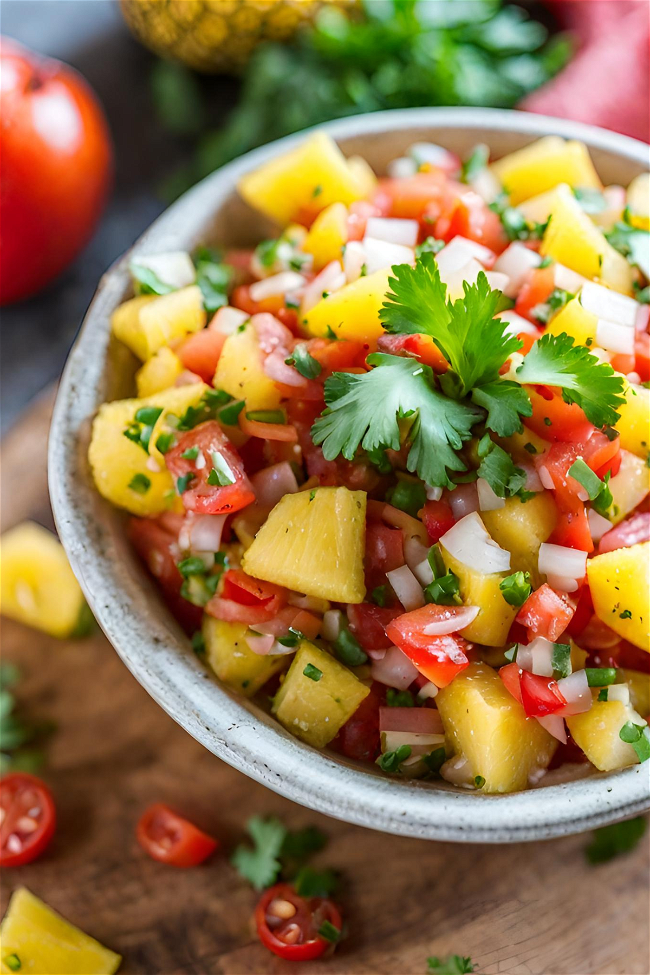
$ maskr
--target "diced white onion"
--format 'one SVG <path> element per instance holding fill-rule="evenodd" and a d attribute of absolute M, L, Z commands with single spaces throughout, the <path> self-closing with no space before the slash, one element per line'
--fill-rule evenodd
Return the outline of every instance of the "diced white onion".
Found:
<path fill-rule="evenodd" d="M 251 315 L 237 308 L 229 306 L 222 306 L 216 313 L 210 324 L 210 328 L 226 335 L 233 334 Z"/>
<path fill-rule="evenodd" d="M 505 499 L 498 497 L 491 487 L 487 480 L 479 477 L 476 482 L 477 486 L 478 499 L 479 503 L 479 510 L 484 511 L 497 510 L 505 507 Z"/>
<path fill-rule="evenodd" d="M 635 327 L 636 331 L 644 332 L 648 330 L 648 326 L 650 322 L 650 305 L 638 303 L 637 313 L 635 323 Z"/>
<path fill-rule="evenodd" d="M 334 642 L 338 637 L 341 629 L 342 613 L 338 610 L 329 610 L 324 613 L 321 630 L 322 635 L 324 639 L 330 642 Z"/>
<path fill-rule="evenodd" d="M 360 241 L 351 241 L 346 245 L 343 257 L 343 265 L 347 283 L 350 283 L 357 280 L 361 275 L 364 264 L 367 264 L 367 257 L 365 249 L 363 245 Z"/>
<path fill-rule="evenodd" d="M 465 516 L 479 509 L 479 503 L 477 482 L 471 482 L 467 484 L 460 484 L 449 494 L 448 501 L 451 508 L 454 519 L 458 521 Z"/>
<path fill-rule="evenodd" d="M 510 279 L 506 274 L 490 270 L 486 270 L 485 274 L 491 289 L 494 290 L 498 290 L 506 293 L 508 288 Z"/>
<path fill-rule="evenodd" d="M 455 236 L 436 256 L 436 261 L 441 274 L 457 271 L 463 268 L 473 259 L 478 261 L 482 264 L 492 265 L 495 256 L 493 251 L 483 245 L 460 236 Z"/>
<path fill-rule="evenodd" d="M 567 579 L 581 580 L 585 577 L 587 553 L 580 550 L 545 542 L 540 545 L 538 560 L 538 566 L 539 572 L 544 574 Z"/>
<path fill-rule="evenodd" d="M 555 487 L 553 479 L 548 469 L 544 464 L 537 465 L 537 472 L 543 487 L 548 490 L 554 490 Z"/>
<path fill-rule="evenodd" d="M 417 221 L 408 219 L 377 217 L 368 217 L 366 226 L 365 237 L 414 248 L 417 242 L 419 231 L 419 225 Z"/>
<path fill-rule="evenodd" d="M 413 158 L 417 166 L 428 164 L 435 167 L 448 168 L 450 154 L 448 150 L 436 144 L 425 142 L 417 142 L 409 147 L 407 151 L 408 155 Z"/>
<path fill-rule="evenodd" d="M 319 614 L 323 614 L 331 609 L 331 604 L 329 600 L 319 597 L 294 593 L 289 593 L 287 600 L 289 605 L 310 611 Z"/>
<path fill-rule="evenodd" d="M 576 294 L 587 281 L 585 277 L 581 275 L 569 268 L 561 264 L 554 264 L 554 281 L 555 287 L 567 291 L 572 294 Z"/>
<path fill-rule="evenodd" d="M 529 334 L 538 337 L 540 333 L 538 328 L 531 322 L 511 310 L 507 310 L 499 313 L 497 317 L 502 321 L 506 323 L 506 327 L 504 330 L 506 334 L 517 335 L 521 333 Z"/>
<path fill-rule="evenodd" d="M 422 588 L 420 584 L 407 564 L 386 573 L 387 578 L 399 600 L 407 611 L 416 609 L 424 605 L 425 601 Z"/>
<path fill-rule="evenodd" d="M 432 500 L 437 501 L 441 499 L 443 491 L 442 487 L 432 486 L 425 484 L 426 494 L 428 500 Z"/>
<path fill-rule="evenodd" d="M 400 157 L 389 162 L 387 169 L 387 175 L 392 179 L 408 178 L 416 174 L 418 165 L 413 158 L 404 157 Z"/>
<path fill-rule="evenodd" d="M 585 309 L 599 318 L 622 325 L 634 328 L 636 321 L 639 303 L 632 298 L 591 281 L 587 281 L 583 286 L 580 295 L 580 302 Z"/>
<path fill-rule="evenodd" d="M 533 658 L 531 645 L 518 644 L 516 654 L 516 664 L 522 669 L 532 673 L 533 669 Z"/>
<path fill-rule="evenodd" d="M 434 578 L 433 571 L 427 558 L 426 558 L 417 565 L 413 567 L 412 571 L 422 586 L 424 587 L 430 584 Z"/>
<path fill-rule="evenodd" d="M 475 258 L 471 258 L 467 263 L 457 270 L 451 271 L 441 271 L 440 276 L 443 283 L 447 285 L 448 292 L 448 296 L 451 300 L 455 300 L 464 294 L 463 283 L 473 284 L 477 281 L 479 273 L 484 272 L 483 266 Z"/>
<path fill-rule="evenodd" d="M 153 456 L 149 456 L 147 460 L 145 465 L 147 469 L 153 473 L 159 473 L 162 469 L 156 460 Z"/>
<path fill-rule="evenodd" d="M 479 171 L 477 175 L 470 181 L 470 185 L 473 191 L 477 193 L 487 204 L 493 203 L 499 195 L 502 189 L 501 185 L 491 170 L 486 167 Z"/>
<path fill-rule="evenodd" d="M 593 356 L 600 362 L 605 363 L 609 363 L 612 357 L 612 353 L 598 346 L 594 346 L 589 348 L 589 353 Z"/>
<path fill-rule="evenodd" d="M 532 673 L 540 676 L 553 677 L 553 672 L 552 660 L 554 649 L 554 644 L 548 640 L 542 637 L 537 637 L 527 645 L 527 649 L 530 654 L 532 662 Z M 516 661 L 519 662 L 519 654 Z"/>
<path fill-rule="evenodd" d="M 164 283 L 173 288 L 180 289 L 193 284 L 196 279 L 196 270 L 189 254 L 184 251 L 175 251 L 161 254 L 134 257 L 132 261 L 133 264 L 150 270 Z"/>
<path fill-rule="evenodd" d="M 305 314 L 318 304 L 324 295 L 340 290 L 347 282 L 340 261 L 336 260 L 327 265 L 304 289 L 301 305 L 301 313 Z"/>
<path fill-rule="evenodd" d="M 622 703 L 626 706 L 630 704 L 630 692 L 627 684 L 617 684 L 608 686 L 608 692 L 607 701 L 618 701 Z"/>
<path fill-rule="evenodd" d="M 463 518 L 442 536 L 440 540 L 445 549 L 455 558 L 469 567 L 483 573 L 503 572 L 510 568 L 510 553 L 502 548 L 490 537 L 480 517 L 476 512 L 472 512 Z"/>
<path fill-rule="evenodd" d="M 423 629 L 423 633 L 427 636 L 437 636 L 446 635 L 457 632 L 465 628 L 471 624 L 477 616 L 479 612 L 479 606 L 464 606 L 456 608 L 450 608 L 446 618 L 442 613 L 439 618 L 428 624 Z"/>
<path fill-rule="evenodd" d="M 402 245 L 365 236 L 363 242 L 366 258 L 365 262 L 367 273 L 371 274 L 379 270 L 401 264 L 412 264 L 414 260 L 414 254 L 413 250 Z"/>
<path fill-rule="evenodd" d="M 525 490 L 537 493 L 544 490 L 543 484 L 537 471 L 532 463 L 524 462 L 520 462 L 519 466 L 526 472 L 526 481 L 524 486 Z"/>
<path fill-rule="evenodd" d="M 588 684 L 586 671 L 581 669 L 558 681 L 557 686 L 568 704 L 557 713 L 564 717 L 582 713 L 588 711 L 592 705 L 592 694 Z"/>
<path fill-rule="evenodd" d="M 249 631 L 245 636 L 245 640 L 251 651 L 259 655 L 268 655 L 273 647 L 276 638 L 271 634 L 256 634 Z"/>
<path fill-rule="evenodd" d="M 270 297 L 281 296 L 289 292 L 301 289 L 306 283 L 306 279 L 301 275 L 293 271 L 285 271 L 280 273 L 253 283 L 249 290 L 250 296 L 253 301 L 262 301 Z"/>
<path fill-rule="evenodd" d="M 598 319 L 596 331 L 596 340 L 599 346 L 608 351 L 621 354 L 630 355 L 634 355 L 634 346 L 636 333 L 633 328 L 623 324 L 619 324 L 608 320 Z"/>
<path fill-rule="evenodd" d="M 513 298 L 517 295 L 530 271 L 541 263 L 541 256 L 520 242 L 512 242 L 494 263 L 493 270 L 506 274 L 510 281 L 504 292 L 507 296 Z"/>
<path fill-rule="evenodd" d="M 182 550 L 194 552 L 217 552 L 220 548 L 223 529 L 227 515 L 194 515 L 188 512 L 179 533 L 179 545 Z"/>
<path fill-rule="evenodd" d="M 569 594 L 578 590 L 580 586 L 580 582 L 574 578 L 556 575 L 549 573 L 547 575 L 547 581 L 550 587 L 559 592 L 565 593 Z"/>
<path fill-rule="evenodd" d="M 433 682 L 429 681 L 420 688 L 417 695 L 418 698 L 423 700 L 432 699 L 437 696 L 439 689 Z"/>
<path fill-rule="evenodd" d="M 641 377 L 639 373 L 635 371 L 633 371 L 626 374 L 626 377 L 629 383 L 637 385 L 641 383 Z"/>
<path fill-rule="evenodd" d="M 404 554 L 406 563 L 412 571 L 415 571 L 415 567 L 419 565 L 422 561 L 427 559 L 430 546 L 423 543 L 418 536 L 409 535 L 407 534 L 404 540 Z"/>
<path fill-rule="evenodd" d="M 285 461 L 260 470 L 250 478 L 259 504 L 274 506 L 287 494 L 297 493 L 298 485 L 295 474 L 289 462 Z"/>
<path fill-rule="evenodd" d="M 590 508 L 588 512 L 588 519 L 590 531 L 593 541 L 596 542 L 600 541 L 604 534 L 611 529 L 612 525 L 610 521 L 601 515 L 592 508 Z"/>
<path fill-rule="evenodd" d="M 418 675 L 418 671 L 407 656 L 398 648 L 398 647 L 392 646 L 386 652 L 383 658 L 379 660 L 373 660 L 371 667 L 371 674 L 372 678 L 388 686 L 403 690 L 409 687 Z"/>
<path fill-rule="evenodd" d="M 553 714 L 536 718 L 537 720 L 551 735 L 565 745 L 567 741 L 567 737 L 564 719 L 557 714 Z"/>

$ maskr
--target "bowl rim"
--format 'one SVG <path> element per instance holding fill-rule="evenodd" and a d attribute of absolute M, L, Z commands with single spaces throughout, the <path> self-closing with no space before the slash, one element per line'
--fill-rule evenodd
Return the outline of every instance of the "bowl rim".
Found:
<path fill-rule="evenodd" d="M 101 397 L 110 313 L 121 300 L 131 249 L 103 275 L 62 374 L 51 425 L 48 456 L 50 494 L 58 533 L 97 621 L 131 672 L 163 709 L 194 738 L 227 763 L 276 792 L 314 810 L 351 823 L 399 835 L 458 842 L 522 842 L 567 835 L 640 814 L 650 808 L 650 767 L 640 766 L 506 795 L 483 795 L 391 779 L 302 744 L 272 720 L 254 714 L 244 702 L 211 679 L 179 636 L 179 628 L 151 610 L 151 584 L 128 586 L 108 537 L 100 541 L 92 511 L 86 458 L 76 448 Z M 642 142 L 583 123 L 502 109 L 427 108 L 394 110 L 336 120 L 280 139 L 243 155 L 205 178 L 160 215 L 135 244 L 135 250 L 153 245 L 160 252 L 172 243 L 186 215 L 204 203 L 207 212 L 216 210 L 241 175 L 301 142 L 310 131 L 322 130 L 339 139 L 417 128 L 488 129 L 537 137 L 552 135 L 581 139 L 592 149 L 601 149 L 648 167 L 648 146 Z"/>

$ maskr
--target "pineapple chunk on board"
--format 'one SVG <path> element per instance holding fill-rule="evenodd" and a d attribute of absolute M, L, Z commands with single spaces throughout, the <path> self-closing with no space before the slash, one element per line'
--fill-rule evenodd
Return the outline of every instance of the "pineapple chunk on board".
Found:
<path fill-rule="evenodd" d="M 24 887 L 19 887 L 13 892 L 7 911 L 0 927 L 0 972 L 5 973 L 19 973 L 26 975 L 114 975 L 121 962 L 121 956 L 107 948 L 59 915 Z"/>
<path fill-rule="evenodd" d="M 650 541 L 598 555 L 587 560 L 587 575 L 596 616 L 619 635 L 641 649 L 650 653 Z"/>
<path fill-rule="evenodd" d="M 228 622 L 215 619 L 206 613 L 203 618 L 202 630 L 206 649 L 206 660 L 217 676 L 224 684 L 247 697 L 253 696 L 267 681 L 270 677 L 288 663 L 287 655 L 261 655 L 253 652 L 244 639 L 249 627 L 245 624 Z"/>
<path fill-rule="evenodd" d="M 303 594 L 348 603 L 361 603 L 365 595 L 364 568 L 366 493 L 361 491 L 351 491 L 344 487 L 322 487 L 284 496 L 271 512 L 242 558 L 242 568 L 251 576 L 278 584 Z"/>
<path fill-rule="evenodd" d="M 445 731 L 457 753 L 466 757 L 471 767 L 472 777 L 481 776 L 486 780 L 482 791 L 490 793 L 505 793 L 525 789 L 531 773 L 548 765 L 557 745 L 556 740 L 533 718 L 527 718 L 521 704 L 511 696 L 495 670 L 485 663 L 472 663 L 446 687 L 439 691 L 436 700 Z"/>
<path fill-rule="evenodd" d="M 638 757 L 632 746 L 620 739 L 620 730 L 630 720 L 638 724 L 638 718 L 630 707 L 619 701 L 602 701 L 594 700 L 589 711 L 565 718 L 568 728 L 575 742 L 584 752 L 590 762 L 601 771 L 610 771 L 630 766 L 638 763 Z"/>
<path fill-rule="evenodd" d="M 370 691 L 352 672 L 326 652 L 306 641 L 302 641 L 282 684 L 274 699 L 272 710 L 282 725 L 303 741 L 317 748 L 322 748 L 334 738 L 344 723 L 351 717 Z"/>
<path fill-rule="evenodd" d="M 117 308 L 112 317 L 112 328 L 116 337 L 126 345 L 143 361 L 147 360 L 161 348 L 203 328 L 207 320 L 200 288 L 196 285 L 192 285 L 162 296 L 139 296 L 124 303 Z"/>

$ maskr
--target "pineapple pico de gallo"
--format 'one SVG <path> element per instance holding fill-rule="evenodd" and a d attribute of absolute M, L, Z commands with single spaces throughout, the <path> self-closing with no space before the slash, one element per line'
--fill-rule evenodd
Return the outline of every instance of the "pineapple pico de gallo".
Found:
<path fill-rule="evenodd" d="M 483 145 L 464 161 L 436 144 L 415 144 L 378 179 L 363 158 L 346 159 L 328 135 L 320 133 L 241 179 L 239 190 L 246 202 L 284 229 L 251 251 L 142 254 L 131 265 L 136 295 L 113 313 L 113 334 L 138 357 L 137 397 L 103 404 L 94 421 L 88 460 L 101 495 L 131 513 L 128 535 L 196 649 L 226 686 L 269 704 L 278 721 L 301 740 L 404 777 L 440 777 L 456 785 L 495 794 L 524 789 L 563 763 L 588 762 L 603 772 L 634 765 L 650 758 L 650 656 L 648 588 L 650 541 L 650 380 L 648 175 L 638 176 L 628 188 L 602 185 L 584 144 L 550 136 L 492 163 Z"/>

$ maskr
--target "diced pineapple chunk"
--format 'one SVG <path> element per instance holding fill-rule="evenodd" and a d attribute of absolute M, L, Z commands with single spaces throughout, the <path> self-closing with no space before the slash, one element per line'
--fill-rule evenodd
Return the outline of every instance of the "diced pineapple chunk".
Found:
<path fill-rule="evenodd" d="M 383 332 L 379 317 L 386 294 L 389 290 L 388 278 L 393 274 L 389 267 L 360 278 L 327 296 L 308 312 L 303 321 L 305 327 L 311 335 L 324 336 L 329 334 L 327 329 L 332 329 L 338 338 L 364 341 L 373 344 Z"/>
<path fill-rule="evenodd" d="M 468 759 L 473 777 L 480 776 L 486 780 L 482 791 L 490 793 L 506 793 L 527 788 L 530 773 L 547 767 L 558 742 L 533 718 L 527 718 L 521 704 L 511 696 L 495 670 L 485 663 L 472 663 L 447 686 L 439 691 L 436 702 L 446 732 L 456 752 Z"/>
<path fill-rule="evenodd" d="M 364 568 L 366 495 L 363 491 L 351 491 L 344 487 L 322 487 L 284 496 L 272 511 L 243 557 L 242 567 L 250 576 L 278 584 L 307 595 L 348 603 L 361 603 L 365 595 Z"/>
<path fill-rule="evenodd" d="M 81 589 L 70 567 L 64 550 L 57 538 L 50 532 L 33 522 L 25 522 L 6 532 L 0 539 L 0 612 L 8 617 L 60 638 L 68 637 L 74 633 L 81 621 L 86 605 Z"/>
<path fill-rule="evenodd" d="M 557 193 L 555 187 L 543 193 L 532 197 L 519 204 L 518 208 L 528 223 L 532 224 L 537 223 L 544 224 L 548 219 L 556 202 Z"/>
<path fill-rule="evenodd" d="M 317 132 L 291 151 L 264 164 L 256 170 L 242 177 L 238 185 L 239 191 L 248 204 L 282 225 L 297 219 L 303 209 L 319 212 L 333 203 L 339 202 L 347 205 L 363 197 L 367 190 L 366 180 L 360 180 L 356 166 L 351 168 L 335 142 L 325 132 Z"/>
<path fill-rule="evenodd" d="M 620 739 L 620 729 L 628 722 L 636 717 L 631 708 L 620 701 L 602 701 L 594 700 L 590 710 L 577 715 L 566 717 L 566 722 L 572 737 L 576 743 L 584 752 L 590 762 L 601 771 L 609 771 L 637 764 L 639 759 L 631 745 Z"/>
<path fill-rule="evenodd" d="M 155 449 L 159 426 L 171 412 L 179 417 L 189 407 L 198 403 L 207 387 L 202 382 L 191 385 L 171 388 L 142 399 L 126 399 L 103 404 L 93 422 L 88 458 L 95 483 L 100 494 L 114 504 L 140 516 L 153 516 L 161 513 L 170 505 L 168 492 L 172 492 L 174 486 L 169 472 L 165 469 L 162 457 Z M 163 411 L 150 438 L 150 455 L 138 444 L 124 436 L 124 431 L 133 423 L 136 412 L 146 406 L 160 407 Z M 150 485 L 143 493 L 130 485 L 137 474 L 142 476 L 137 480 L 148 479 Z"/>
<path fill-rule="evenodd" d="M 135 377 L 136 381 L 137 394 L 139 398 L 146 397 L 173 386 L 176 380 L 183 370 L 183 366 L 177 355 L 168 346 L 162 346 L 151 358 L 147 360 L 137 372 Z"/>
<path fill-rule="evenodd" d="M 537 493 L 523 504 L 518 497 L 506 498 L 505 506 L 499 509 L 481 512 L 481 516 L 487 530 L 497 544 L 511 553 L 511 570 L 529 572 L 535 589 L 542 581 L 538 569 L 538 556 L 540 545 L 548 539 L 554 529 L 557 519 L 557 510 L 550 492 L 545 491 Z"/>
<path fill-rule="evenodd" d="M 627 191 L 627 205 L 629 209 L 630 219 L 631 224 L 639 229 L 650 230 L 650 173 L 646 172 L 638 175 L 630 184 Z"/>
<path fill-rule="evenodd" d="M 314 270 L 320 270 L 333 261 L 341 259 L 343 247 L 347 240 L 347 224 L 348 212 L 346 207 L 340 203 L 335 203 L 321 212 L 314 222 L 302 246 L 303 251 L 314 256 Z"/>
<path fill-rule="evenodd" d="M 618 291 L 629 294 L 632 289 L 632 270 L 626 259 L 608 243 L 601 231 L 589 218 L 567 185 L 563 184 L 557 188 L 556 199 L 540 249 L 541 255 L 550 257 L 589 279 L 598 278 L 601 282 Z"/>
<path fill-rule="evenodd" d="M 591 346 L 595 344 L 596 333 L 598 320 L 597 316 L 583 307 L 578 296 L 572 299 L 552 318 L 547 326 L 546 331 L 554 335 L 558 335 L 564 332 L 573 338 L 576 345 L 587 345 L 588 339 Z"/>
<path fill-rule="evenodd" d="M 302 641 L 273 703 L 273 712 L 282 725 L 303 741 L 317 748 L 322 748 L 331 741 L 369 693 L 369 689 L 348 669 L 323 650 L 306 641 Z"/>
<path fill-rule="evenodd" d="M 629 451 L 621 450 L 621 463 L 618 473 L 608 481 L 613 500 L 612 511 L 610 519 L 614 525 L 622 520 L 639 505 L 650 491 L 650 471 L 646 462 Z"/>
<path fill-rule="evenodd" d="M 624 668 L 619 671 L 622 681 L 628 685 L 630 696 L 630 702 L 633 709 L 641 716 L 647 720 L 650 715 L 650 674 L 635 670 Z"/>
<path fill-rule="evenodd" d="M 616 424 L 615 428 L 620 434 L 621 447 L 634 453 L 645 461 L 650 453 L 650 389 L 625 382 L 625 395 L 626 401 L 618 410 L 620 418 Z"/>
<path fill-rule="evenodd" d="M 518 432 L 506 438 L 498 438 L 499 442 L 512 456 L 514 460 L 521 462 L 530 463 L 532 456 L 539 455 L 543 453 L 551 447 L 550 443 L 539 436 L 533 431 L 525 426 L 522 432 Z"/>
<path fill-rule="evenodd" d="M 601 189 L 602 186 L 585 145 L 577 141 L 568 141 L 556 136 L 548 136 L 502 158 L 493 164 L 492 169 L 510 196 L 512 204 L 516 205 L 532 196 L 543 193 L 563 182 L 572 187 Z"/>
<path fill-rule="evenodd" d="M 4 973 L 14 973 L 18 971 L 27 975 L 105 975 L 113 975 L 120 965 L 121 956 L 108 949 L 63 918 L 24 887 L 19 887 L 13 892 L 7 911 L 0 927 L 0 971 Z"/>
<path fill-rule="evenodd" d="M 249 322 L 226 338 L 218 363 L 214 381 L 215 387 L 223 390 L 238 400 L 245 399 L 247 410 L 276 409 L 281 401 L 281 394 L 276 384 L 264 373 L 260 347 L 254 326 Z"/>
<path fill-rule="evenodd" d="M 132 299 L 117 308 L 112 317 L 112 328 L 116 337 L 126 345 L 143 361 L 149 359 L 160 348 L 199 330 L 205 326 L 207 320 L 201 290 L 197 285 L 193 285 L 158 297 L 143 296 Z"/>
<path fill-rule="evenodd" d="M 249 647 L 245 638 L 248 628 L 246 624 L 228 622 L 215 619 L 206 613 L 203 618 L 202 630 L 206 649 L 206 659 L 218 678 L 229 687 L 247 697 L 251 697 L 268 681 L 271 676 L 286 665 L 288 661 L 286 655 L 261 655 L 253 652 Z"/>
<path fill-rule="evenodd" d="M 650 652 L 650 610 L 648 594 L 650 590 L 650 541 L 602 554 L 587 560 L 587 574 L 596 616 L 622 637 L 641 649 Z"/>
<path fill-rule="evenodd" d="M 378 184 L 377 178 L 372 168 L 365 158 L 361 156 L 353 156 L 348 159 L 348 167 L 357 182 L 358 189 L 362 198 L 369 198 L 375 191 Z"/>
<path fill-rule="evenodd" d="M 498 586 L 508 573 L 481 573 L 460 562 L 447 551 L 441 543 L 441 552 L 446 568 L 458 576 L 461 596 L 464 604 L 479 607 L 479 612 L 474 621 L 462 631 L 462 636 L 468 640 L 491 646 L 501 646 L 506 643 L 508 634 L 516 613 L 517 609 L 506 602 Z"/>

